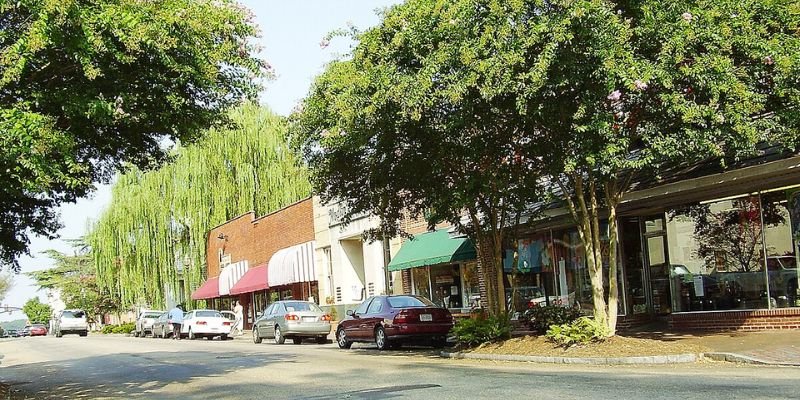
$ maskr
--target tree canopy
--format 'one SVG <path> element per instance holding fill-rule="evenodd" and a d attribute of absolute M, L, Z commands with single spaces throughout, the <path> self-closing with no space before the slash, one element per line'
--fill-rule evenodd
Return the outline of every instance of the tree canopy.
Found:
<path fill-rule="evenodd" d="M 294 123 L 294 135 L 313 171 L 314 188 L 326 199 L 346 199 L 353 215 L 367 210 L 383 218 L 385 232 L 394 232 L 404 213 L 461 222 L 461 215 L 474 215 L 466 229 L 495 231 L 496 244 L 501 244 L 506 220 L 491 210 L 523 210 L 546 192 L 567 202 L 584 245 L 592 281 L 595 317 L 614 331 L 618 304 L 616 253 L 603 254 L 601 242 L 609 240 L 607 248 L 616 249 L 616 209 L 634 177 L 655 176 L 666 166 L 715 158 L 724 163 L 755 153 L 757 142 L 781 143 L 791 148 L 797 147 L 800 95 L 800 9 L 796 3 L 771 0 L 637 1 L 578 0 L 531 1 L 459 0 L 412 0 L 387 10 L 380 25 L 356 36 L 359 42 L 349 59 L 333 62 L 317 80 Z"/>
<path fill-rule="evenodd" d="M 51 317 L 53 311 L 50 305 L 41 302 L 37 296 L 28 300 L 23 306 L 22 310 L 26 315 L 30 324 L 47 324 Z"/>
<path fill-rule="evenodd" d="M 230 116 L 232 127 L 210 130 L 200 142 L 177 149 L 173 161 L 156 170 L 145 172 L 135 168 L 120 176 L 113 188 L 111 203 L 91 229 L 86 239 L 92 250 L 98 286 L 112 294 L 123 308 L 135 305 L 165 307 L 168 292 L 186 299 L 205 280 L 206 244 L 207 232 L 215 226 L 249 211 L 264 215 L 310 196 L 310 185 L 307 173 L 286 142 L 286 124 L 284 119 L 255 104 L 248 104 L 234 110 Z"/>
<path fill-rule="evenodd" d="M 257 79 L 269 73 L 266 63 L 253 57 L 254 47 L 248 40 L 258 34 L 251 13 L 232 0 L 173 0 L 155 1 L 121 0 L 23 0 L 0 2 L 0 148 L 0 198 L 4 199 L 0 213 L 0 260 L 18 271 L 17 256 L 27 252 L 29 233 L 52 237 L 60 226 L 54 207 L 83 196 L 92 190 L 92 182 L 107 180 L 121 163 L 131 163 L 141 168 L 151 168 L 167 157 L 167 143 L 177 141 L 188 143 L 196 140 L 207 127 L 224 121 L 227 109 L 247 98 L 254 98 L 259 88 Z"/>

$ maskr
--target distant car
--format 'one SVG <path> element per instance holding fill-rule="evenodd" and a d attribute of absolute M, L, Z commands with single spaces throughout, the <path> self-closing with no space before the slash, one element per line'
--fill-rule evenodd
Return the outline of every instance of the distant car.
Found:
<path fill-rule="evenodd" d="M 186 313 L 181 327 L 181 335 L 193 339 L 203 337 L 210 339 L 219 335 L 222 341 L 227 339 L 231 328 L 232 322 L 220 314 L 220 312 L 215 310 L 202 309 L 200 310 L 194 310 Z"/>
<path fill-rule="evenodd" d="M 259 318 L 255 321 L 253 329 L 253 340 L 256 344 L 261 343 L 263 338 L 273 338 L 276 344 L 283 344 L 287 338 L 292 340 L 294 344 L 301 344 L 304 338 L 314 338 L 319 344 L 327 343 L 327 336 L 331 330 L 331 316 L 325 312 L 313 302 L 296 300 L 277 301 L 270 305 Z"/>
<path fill-rule="evenodd" d="M 30 326 L 26 326 L 20 331 L 19 332 L 19 336 L 22 337 L 26 337 L 30 336 Z"/>
<path fill-rule="evenodd" d="M 224 310 L 226 311 L 220 311 L 221 315 L 227 319 L 234 322 L 236 321 L 236 315 L 234 312 Z"/>
<path fill-rule="evenodd" d="M 152 333 L 152 327 L 155 322 L 165 311 L 157 310 L 146 310 L 141 312 L 137 318 L 135 323 L 135 327 L 133 332 L 133 336 L 138 337 L 146 337 L 147 335 Z"/>
<path fill-rule="evenodd" d="M 164 312 L 159 316 L 153 324 L 151 330 L 153 337 L 159 337 L 165 339 L 172 335 L 172 325 L 169 321 L 169 312 Z"/>
<path fill-rule="evenodd" d="M 6 331 L 6 335 L 7 337 L 14 338 L 19 337 L 19 334 L 17 330 L 16 330 L 11 329 Z"/>
<path fill-rule="evenodd" d="M 29 335 L 32 336 L 46 336 L 47 334 L 47 329 L 45 325 L 41 324 L 33 324 L 33 325 L 29 327 Z"/>
<path fill-rule="evenodd" d="M 413 295 L 383 295 L 369 298 L 358 306 L 355 311 L 347 310 L 347 317 L 339 323 L 336 333 L 336 340 L 339 347 L 345 349 L 350 348 L 353 342 L 374 342 L 380 351 L 411 342 L 421 342 L 437 347 L 443 347 L 446 343 L 446 337 L 454 324 L 452 315 L 447 309 L 436 305 L 426 298 Z"/>
<path fill-rule="evenodd" d="M 78 309 L 70 309 L 68 310 L 62 310 L 54 321 L 54 332 L 55 336 L 60 338 L 65 334 L 77 334 L 81 336 L 88 336 L 88 325 L 85 311 Z"/>

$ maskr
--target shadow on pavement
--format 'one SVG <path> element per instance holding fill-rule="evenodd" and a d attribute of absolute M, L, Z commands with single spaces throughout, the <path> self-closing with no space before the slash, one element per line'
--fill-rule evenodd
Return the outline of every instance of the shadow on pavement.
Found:
<path fill-rule="evenodd" d="M 268 364 L 294 362 L 294 356 L 278 354 L 251 354 L 239 352 L 224 353 L 201 351 L 177 352 L 122 353 L 55 362 L 42 362 L 2 368 L 0 378 L 0 393 L 3 399 L 65 399 L 120 398 L 153 398 L 155 391 L 174 383 L 187 383 L 196 378 L 214 377 L 245 369 L 264 367 Z"/>

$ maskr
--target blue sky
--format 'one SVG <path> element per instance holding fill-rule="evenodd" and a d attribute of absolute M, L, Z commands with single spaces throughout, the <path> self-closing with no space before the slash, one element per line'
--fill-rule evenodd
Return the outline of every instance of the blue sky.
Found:
<path fill-rule="evenodd" d="M 337 56 L 348 52 L 352 43 L 343 38 L 335 38 L 326 49 L 321 48 L 320 43 L 329 32 L 352 24 L 361 29 L 376 25 L 380 20 L 374 11 L 401 2 L 397 0 L 301 0 L 297 1 L 277 0 L 246 0 L 241 2 L 252 10 L 262 31 L 262 36 L 258 41 L 263 48 L 261 55 L 275 68 L 276 79 L 267 83 L 266 89 L 261 96 L 261 102 L 279 114 L 288 115 L 297 103 L 305 96 L 314 77 L 322 71 L 325 65 Z M 60 208 L 64 228 L 58 232 L 61 238 L 69 239 L 82 236 L 91 220 L 95 220 L 110 201 L 110 186 L 100 186 L 92 197 Z M 32 256 L 20 259 L 24 272 L 42 269 L 53 265 L 49 259 L 40 255 L 43 250 L 54 249 L 65 252 L 70 251 L 69 246 L 61 240 L 49 240 L 37 237 L 32 239 L 31 248 Z M 21 307 L 28 299 L 38 295 L 45 301 L 43 293 L 37 291 L 31 280 L 23 275 L 15 276 L 14 287 L 1 303 Z M 21 313 L 0 314 L 0 321 L 24 318 Z"/>

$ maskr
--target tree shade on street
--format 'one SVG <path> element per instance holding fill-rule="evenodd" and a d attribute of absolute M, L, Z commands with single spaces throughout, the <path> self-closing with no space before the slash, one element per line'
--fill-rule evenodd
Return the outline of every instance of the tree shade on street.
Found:
<path fill-rule="evenodd" d="M 165 308 L 167 289 L 177 296 L 183 289 L 183 298 L 188 299 L 192 290 L 197 288 L 205 280 L 206 250 L 206 235 L 211 228 L 248 211 L 254 211 L 259 217 L 311 195 L 308 175 L 286 143 L 286 124 L 282 118 L 255 104 L 248 104 L 233 111 L 230 116 L 232 127 L 212 130 L 198 143 L 178 148 L 173 156 L 175 161 L 156 170 L 146 172 L 133 168 L 121 175 L 112 189 L 112 202 L 86 236 L 92 250 L 98 285 L 120 300 L 120 307 L 146 304 L 154 307 Z"/>
<path fill-rule="evenodd" d="M 618 311 L 616 209 L 635 180 L 656 178 L 667 167 L 713 159 L 723 164 L 755 154 L 758 143 L 767 142 L 797 148 L 800 116 L 800 13 L 795 3 L 769 0 L 661 1 L 628 1 L 574 0 L 537 1 L 412 0 L 387 10 L 380 26 L 356 35 L 359 42 L 350 58 L 334 62 L 317 79 L 293 125 L 294 140 L 311 166 L 314 186 L 325 199 L 345 199 L 352 215 L 370 211 L 383 219 L 382 233 L 397 233 L 403 216 L 426 217 L 432 223 L 446 219 L 477 238 L 483 278 L 490 296 L 502 298 L 501 252 L 520 213 L 542 198 L 565 201 L 579 229 L 591 279 L 595 318 L 608 326 L 613 335 Z M 488 300 L 492 312 L 502 311 L 502 302 Z"/>
<path fill-rule="evenodd" d="M 107 180 L 122 163 L 131 163 L 142 168 L 152 168 L 167 158 L 165 141 L 193 142 L 209 125 L 224 123 L 227 109 L 247 98 L 255 98 L 259 89 L 258 78 L 269 74 L 267 63 L 253 57 L 254 46 L 248 41 L 258 33 L 249 11 L 233 1 L 183 0 L 146 1 L 130 0 L 23 0 L 0 2 L 0 148 L 0 196 L 3 200 L 0 217 L 0 262 L 19 271 L 18 256 L 27 253 L 30 233 L 52 238 L 60 225 L 54 208 L 65 202 L 70 202 L 91 192 L 93 182 Z"/>

